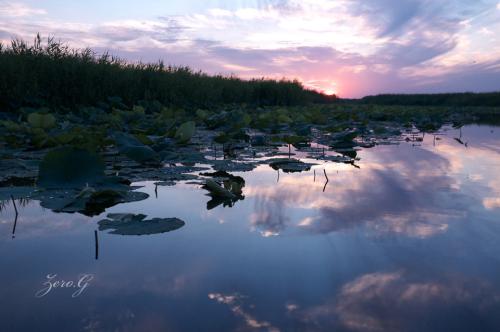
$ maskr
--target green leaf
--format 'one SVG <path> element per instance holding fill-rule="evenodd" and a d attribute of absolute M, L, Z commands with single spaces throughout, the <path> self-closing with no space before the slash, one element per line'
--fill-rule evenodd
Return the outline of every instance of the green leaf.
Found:
<path fill-rule="evenodd" d="M 103 180 L 105 167 L 104 163 L 100 156 L 85 150 L 69 147 L 63 147 L 48 152 L 40 163 L 38 180 L 37 183 L 40 187 L 47 188 L 81 188 L 93 183 Z"/>
<path fill-rule="evenodd" d="M 119 152 L 125 155 L 129 158 L 139 163 L 158 162 L 159 158 L 158 154 L 151 148 L 145 145 L 137 138 L 133 136 L 122 133 L 114 133 L 114 139 L 119 150 Z"/>
<path fill-rule="evenodd" d="M 189 121 L 184 123 L 178 128 L 176 132 L 175 137 L 178 143 L 188 143 L 191 139 L 195 132 L 196 127 L 195 126 L 195 122 L 193 121 Z"/>
<path fill-rule="evenodd" d="M 27 120 L 31 127 L 35 128 L 48 129 L 54 128 L 56 124 L 56 120 L 54 116 L 50 114 L 30 113 Z"/>
<path fill-rule="evenodd" d="M 156 218 L 145 220 L 146 216 L 142 214 L 137 214 L 113 213 L 107 215 L 107 219 L 102 220 L 98 222 L 100 231 L 112 229 L 110 234 L 125 235 L 147 235 L 164 233 L 176 230 L 184 226 L 185 222 L 177 218 Z"/>

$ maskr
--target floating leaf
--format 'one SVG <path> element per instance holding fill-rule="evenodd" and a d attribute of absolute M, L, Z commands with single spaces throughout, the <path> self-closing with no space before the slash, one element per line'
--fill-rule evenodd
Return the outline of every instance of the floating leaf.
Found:
<path fill-rule="evenodd" d="M 199 175 L 214 177 L 223 182 L 223 187 L 215 181 L 210 179 L 206 180 L 203 188 L 209 191 L 209 195 L 213 198 L 207 204 L 207 209 L 210 210 L 222 204 L 231 207 L 239 200 L 245 199 L 242 193 L 242 189 L 245 185 L 245 182 L 243 178 L 239 176 L 235 176 L 224 171 L 218 171 L 213 173 L 203 173 Z"/>
<path fill-rule="evenodd" d="M 189 121 L 184 123 L 176 130 L 175 137 L 178 143 L 188 143 L 191 139 L 195 132 L 195 122 L 193 121 Z"/>
<path fill-rule="evenodd" d="M 299 160 L 293 159 L 282 158 L 278 158 L 276 159 L 271 159 L 269 164 L 272 169 L 278 170 L 280 169 L 287 173 L 299 172 L 311 170 L 309 169 L 315 164 L 305 163 Z"/>
<path fill-rule="evenodd" d="M 205 120 L 208 116 L 208 111 L 200 109 L 199 108 L 196 112 L 196 116 L 202 120 Z"/>
<path fill-rule="evenodd" d="M 227 189 L 221 186 L 216 182 L 210 179 L 208 179 L 205 183 L 205 188 L 209 191 L 211 195 L 220 197 L 225 198 L 233 199 L 237 198 L 237 196 Z"/>
<path fill-rule="evenodd" d="M 153 162 L 157 163 L 160 159 L 159 155 L 151 148 L 143 144 L 140 140 L 133 136 L 122 133 L 115 133 L 113 136 L 120 153 L 125 154 L 129 158 L 139 163 L 144 163 Z"/>
<path fill-rule="evenodd" d="M 89 216 L 99 215 L 108 208 L 121 203 L 135 202 L 146 199 L 150 196 L 145 193 L 126 190 L 100 189 L 89 187 L 79 192 L 72 190 L 61 191 L 57 190 L 48 191 L 32 198 L 41 200 L 41 206 L 48 208 L 56 212 L 60 212 L 73 213 L 77 212 Z"/>
<path fill-rule="evenodd" d="M 103 180 L 105 167 L 104 163 L 100 156 L 85 150 L 69 147 L 63 147 L 48 152 L 40 163 L 38 180 L 37 182 L 40 187 L 47 188 L 81 188 Z"/>
<path fill-rule="evenodd" d="M 160 159 L 157 154 L 154 150 L 147 146 L 128 146 L 120 149 L 120 153 L 124 154 L 131 159 L 139 163 L 156 162 Z"/>
<path fill-rule="evenodd" d="M 56 121 L 55 117 L 53 115 L 49 114 L 32 113 L 28 116 L 27 120 L 31 127 L 35 128 L 48 129 L 55 127 Z"/>
<path fill-rule="evenodd" d="M 287 135 L 283 137 L 283 139 L 285 143 L 293 145 L 304 142 L 307 142 L 307 138 L 301 136 Z"/>
<path fill-rule="evenodd" d="M 7 120 L 8 121 L 0 121 L 0 124 L 4 126 L 8 131 L 15 132 L 19 131 L 23 128 L 20 125 L 15 122 Z"/>
<path fill-rule="evenodd" d="M 148 235 L 168 232 L 176 230 L 184 226 L 185 222 L 177 218 L 156 218 L 145 220 L 146 216 L 142 214 L 133 214 L 115 213 L 113 214 L 108 214 L 107 218 L 98 222 L 100 231 L 112 229 L 110 234 L 127 235 Z"/>

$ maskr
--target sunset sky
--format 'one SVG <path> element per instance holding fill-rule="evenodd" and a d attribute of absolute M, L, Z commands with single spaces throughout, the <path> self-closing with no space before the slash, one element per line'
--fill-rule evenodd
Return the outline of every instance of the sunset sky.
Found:
<path fill-rule="evenodd" d="M 263 77 L 299 79 L 306 86 L 345 97 L 359 97 L 376 93 L 475 91 L 500 91 L 500 2 L 496 0 L 284 0 L 235 0 L 175 1 L 145 0 L 139 1 L 119 0 L 42 0 L 0 1 L 0 39 L 5 43 L 16 37 L 32 40 L 38 31 L 44 36 L 53 36 L 75 47 L 90 47 L 99 52 L 107 50 L 128 60 L 149 62 L 161 59 L 172 65 L 185 65 L 211 73 L 234 74 L 244 78 Z"/>

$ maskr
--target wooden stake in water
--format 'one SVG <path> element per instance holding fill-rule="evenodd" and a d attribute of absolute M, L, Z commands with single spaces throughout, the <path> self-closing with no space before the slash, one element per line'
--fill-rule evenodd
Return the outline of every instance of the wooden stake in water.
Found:
<path fill-rule="evenodd" d="M 95 259 L 98 260 L 99 252 L 98 235 L 98 234 L 97 230 L 94 231 L 95 243 Z"/>

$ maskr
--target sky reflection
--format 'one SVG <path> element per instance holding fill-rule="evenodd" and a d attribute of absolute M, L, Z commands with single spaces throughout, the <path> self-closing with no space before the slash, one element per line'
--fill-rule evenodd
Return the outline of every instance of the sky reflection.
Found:
<path fill-rule="evenodd" d="M 469 143 L 467 148 L 456 141 L 459 130 L 449 130 L 437 140 L 428 134 L 420 147 L 402 141 L 400 145 L 382 146 L 360 151 L 359 169 L 343 164 L 316 165 L 309 172 L 281 174 L 278 182 L 276 171 L 265 164 L 252 172 L 239 173 L 246 181 L 243 200 L 231 208 L 220 206 L 208 211 L 205 205 L 210 199 L 202 189 L 190 184 L 158 188 L 158 198 L 150 184 L 141 189 L 151 195 L 146 201 L 115 206 L 106 212 L 144 213 L 150 218 L 178 217 L 186 221 L 186 226 L 168 233 L 137 237 L 119 236 L 99 232 L 99 258 L 95 260 L 94 233 L 104 215 L 91 218 L 75 214 L 56 214 L 40 208 L 35 201 L 21 208 L 15 239 L 11 237 L 14 212 L 9 202 L 0 213 L 0 283 L 9 287 L 0 287 L 0 331 L 49 331 L 53 330 L 118 331 L 160 330 L 179 331 L 285 331 L 296 330 L 319 331 L 497 331 L 500 325 L 497 313 L 500 308 L 500 244 L 500 210 L 496 204 L 499 196 L 500 129 L 487 127 L 469 126 L 462 129 L 462 138 Z M 76 299 L 71 298 L 72 290 L 58 289 L 41 299 L 34 297 L 48 273 L 55 273 L 68 281 L 85 272 L 95 276 L 86 292 Z M 329 181 L 325 191 L 323 169 L 328 173 Z"/>
<path fill-rule="evenodd" d="M 359 227 L 368 227 L 371 231 L 400 233 L 408 236 L 424 238 L 447 231 L 450 222 L 470 219 L 471 214 L 481 212 L 480 216 L 488 219 L 487 211 L 470 211 L 481 206 L 491 211 L 498 205 L 498 173 L 500 162 L 498 151 L 498 132 L 489 133 L 488 139 L 475 147 L 473 136 L 467 149 L 453 139 L 456 132 L 450 131 L 450 136 L 441 136 L 436 146 L 433 136 L 427 135 L 422 147 L 404 143 L 398 146 L 383 146 L 361 152 L 360 170 L 340 168 L 336 165 L 317 166 L 317 182 L 313 182 L 312 172 L 295 176 L 283 176 L 278 184 L 266 185 L 259 183 L 248 185 L 246 196 L 255 198 L 255 210 L 249 221 L 264 234 L 276 234 L 291 226 L 313 233 L 328 233 Z M 323 184 L 322 171 L 325 166 L 330 179 L 325 193 L 319 191 Z M 302 216 L 300 220 L 291 220 L 296 215 Z M 474 129 L 469 130 L 474 136 Z"/>

